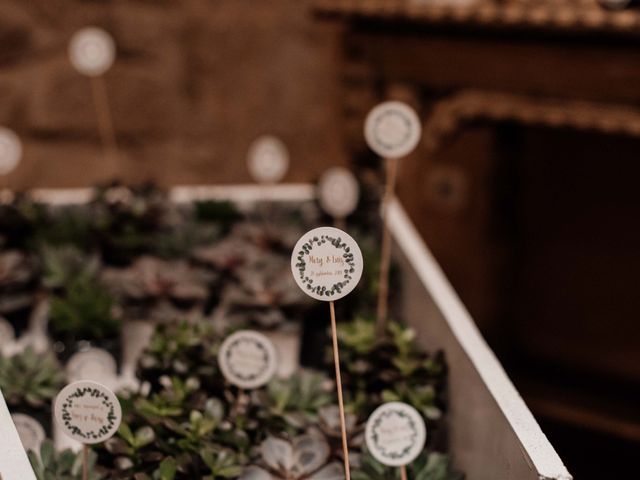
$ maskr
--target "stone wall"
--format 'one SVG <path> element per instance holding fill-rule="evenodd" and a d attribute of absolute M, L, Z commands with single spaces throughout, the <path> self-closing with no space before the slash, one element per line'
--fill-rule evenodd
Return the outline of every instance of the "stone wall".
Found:
<path fill-rule="evenodd" d="M 0 185 L 18 188 L 52 186 L 81 186 L 116 178 L 137 182 L 151 179 L 163 185 L 176 184 L 250 181 L 245 166 L 245 154 L 252 139 L 267 132 L 281 137 L 289 147 L 293 162 L 286 181 L 313 180 L 327 165 L 345 163 L 345 154 L 340 145 L 339 105 L 335 55 L 336 31 L 330 26 L 318 23 L 310 16 L 307 0 L 0 0 L 0 124 L 14 129 L 25 142 L 25 156 L 17 170 L 0 179 Z M 105 78 L 121 154 L 118 159 L 107 160 L 101 147 L 89 80 L 73 71 L 66 54 L 69 38 L 79 27 L 97 24 L 115 36 L 119 58 Z"/>

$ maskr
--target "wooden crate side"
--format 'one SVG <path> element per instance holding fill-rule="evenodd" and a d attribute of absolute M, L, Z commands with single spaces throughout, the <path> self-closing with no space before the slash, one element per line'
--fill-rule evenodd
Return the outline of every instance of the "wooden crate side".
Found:
<path fill-rule="evenodd" d="M 449 411 L 448 418 L 450 450 L 456 467 L 466 472 L 470 480 L 532 480 L 541 479 L 568 480 L 572 478 L 506 374 L 499 362 L 482 337 L 473 321 L 399 203 L 394 201 L 389 210 L 390 227 L 396 244 L 395 253 L 402 266 L 402 300 L 405 317 L 415 326 L 424 345 L 431 349 L 442 349 L 446 352 L 449 369 Z"/>
<path fill-rule="evenodd" d="M 12 419 L 3 395 L 0 390 L 0 479 L 5 480 L 35 480 L 36 478 L 25 451 L 23 447 Z"/>

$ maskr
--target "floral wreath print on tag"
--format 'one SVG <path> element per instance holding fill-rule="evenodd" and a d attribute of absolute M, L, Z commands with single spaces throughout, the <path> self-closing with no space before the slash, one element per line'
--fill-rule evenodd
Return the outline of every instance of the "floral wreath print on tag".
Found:
<path fill-rule="evenodd" d="M 310 231 L 301 237 L 294 249 L 292 257 L 292 270 L 298 286 L 308 295 L 321 301 L 333 301 L 345 296 L 353 290 L 361 278 L 363 267 L 362 253 L 356 241 L 344 231 L 331 227 L 321 227 Z M 334 271 L 333 277 L 339 275 L 340 279 L 327 286 L 316 281 L 310 271 L 308 260 L 315 249 L 324 247 L 326 244 L 334 247 L 336 253 L 332 256 L 333 260 L 339 259 L 345 265 Z"/>
<path fill-rule="evenodd" d="M 248 389 L 258 388 L 269 382 L 276 372 L 277 368 L 277 353 L 274 345 L 267 337 L 258 332 L 250 330 L 240 330 L 229 336 L 220 347 L 218 360 L 220 368 L 225 378 L 233 384 L 241 388 Z M 235 348 L 243 344 L 250 344 L 255 347 L 260 352 L 262 363 L 254 372 L 245 372 L 233 361 L 232 357 Z"/>
<path fill-rule="evenodd" d="M 122 417 L 122 412 L 120 404 L 114 393 L 104 385 L 90 381 L 79 381 L 67 385 L 58 395 L 55 406 L 55 416 L 57 421 L 69 437 L 86 444 L 94 444 L 102 442 L 112 437 L 117 431 L 120 425 Z M 78 402 L 86 398 L 94 399 L 108 411 L 104 417 L 104 425 L 96 429 L 88 429 L 82 425 L 82 421 L 73 417 L 72 411 Z"/>
<path fill-rule="evenodd" d="M 426 429 L 424 421 L 419 413 L 410 405 L 400 402 L 391 402 L 378 407 L 370 416 L 365 429 L 365 437 L 368 449 L 375 459 L 388 466 L 400 466 L 409 464 L 423 451 L 426 440 Z M 391 450 L 385 443 L 384 435 L 380 430 L 383 423 L 393 417 L 403 422 L 403 428 L 408 427 L 409 432 L 403 441 L 408 444 L 400 450 Z"/>

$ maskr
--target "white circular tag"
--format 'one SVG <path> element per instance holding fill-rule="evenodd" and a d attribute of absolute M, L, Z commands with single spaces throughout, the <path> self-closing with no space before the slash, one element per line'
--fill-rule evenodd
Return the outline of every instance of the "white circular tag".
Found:
<path fill-rule="evenodd" d="M 276 183 L 284 177 L 288 169 L 289 163 L 289 154 L 286 146 L 281 140 L 274 136 L 268 135 L 264 135 L 253 141 L 249 148 L 247 161 L 250 174 L 257 182 L 264 183 Z"/>
<path fill-rule="evenodd" d="M 416 409 L 407 404 L 399 402 L 390 402 L 380 406 L 372 413 L 367 422 L 365 432 L 366 445 L 370 453 L 382 464 L 396 467 L 409 464 L 424 450 L 426 439 L 426 428 L 423 418 Z"/>
<path fill-rule="evenodd" d="M 80 30 L 74 34 L 70 42 L 68 51 L 71 63 L 78 72 L 88 76 L 99 76 L 105 73 L 113 65 L 115 58 L 115 42 L 109 33 L 97 27 L 87 27 Z"/>
<path fill-rule="evenodd" d="M 352 291 L 358 283 L 362 275 L 363 269 L 363 259 L 361 251 L 356 241 L 344 231 L 331 227 L 321 227 L 312 230 L 303 235 L 298 241 L 292 253 L 291 266 L 295 281 L 306 294 L 318 300 L 333 301 L 342 298 Z"/>
<path fill-rule="evenodd" d="M 67 385 L 57 396 L 54 408 L 54 417 L 56 422 L 67 436 L 84 444 L 94 444 L 102 442 L 112 437 L 119 428 L 122 418 L 121 406 L 115 394 L 107 387 L 99 383 L 91 381 L 79 381 Z"/>
<path fill-rule="evenodd" d="M 17 430 L 20 439 L 25 451 L 31 450 L 39 454 L 41 444 L 43 443 L 46 437 L 46 434 L 41 424 L 31 416 L 19 413 L 10 415 L 13 421 Z"/>
<path fill-rule="evenodd" d="M 108 351 L 98 348 L 91 348 L 86 351 L 74 354 L 68 361 L 66 365 L 67 376 L 69 381 L 90 380 L 98 381 L 107 383 L 113 381 L 117 374 L 117 364 L 115 359 Z"/>
<path fill-rule="evenodd" d="M 375 153 L 384 158 L 397 158 L 404 157 L 415 149 L 421 137 L 421 124 L 418 116 L 412 108 L 402 102 L 390 101 L 375 106 L 368 115 L 365 124 L 365 137 L 368 145 Z"/>
<path fill-rule="evenodd" d="M 23 153 L 22 144 L 17 134 L 11 130 L 5 127 L 0 127 L 0 175 L 4 175 L 9 173 L 16 168 L 20 161 Z"/>
<path fill-rule="evenodd" d="M 357 181 L 353 174 L 347 169 L 342 167 L 333 167 L 326 171 L 322 176 L 319 182 L 319 196 L 320 204 L 324 211 L 335 218 L 344 218 L 351 214 L 356 208 L 359 200 L 359 186 Z"/>
<path fill-rule="evenodd" d="M 218 360 L 220 368 L 225 378 L 231 383 L 243 389 L 251 389 L 258 388 L 269 382 L 276 372 L 277 368 L 277 355 L 273 343 L 265 336 L 255 331 L 247 330 L 242 330 L 236 332 L 225 339 L 219 351 Z"/>

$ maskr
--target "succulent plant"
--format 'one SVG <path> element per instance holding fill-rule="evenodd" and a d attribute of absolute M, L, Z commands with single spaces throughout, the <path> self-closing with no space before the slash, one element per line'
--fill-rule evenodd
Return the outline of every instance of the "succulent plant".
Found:
<path fill-rule="evenodd" d="M 37 272 L 33 259 L 25 253 L 18 250 L 8 250 L 0 252 L 0 314 L 7 314 L 30 306 L 34 299 L 34 279 Z"/>
<path fill-rule="evenodd" d="M 62 207 L 42 206 L 41 215 L 33 224 L 33 236 L 29 241 L 29 247 L 35 250 L 39 249 L 42 245 L 59 246 L 70 245 L 84 251 L 90 249 L 93 245 L 93 236 L 92 217 L 84 205 L 70 205 Z"/>
<path fill-rule="evenodd" d="M 138 256 L 153 252 L 154 238 L 171 222 L 170 218 L 173 212 L 166 193 L 159 190 L 151 185 L 146 185 L 136 188 L 130 188 L 117 183 L 113 183 L 96 189 L 94 196 L 88 208 L 92 218 L 93 230 L 106 262 L 111 264 L 126 265 Z"/>
<path fill-rule="evenodd" d="M 167 261 L 149 256 L 141 256 L 128 268 L 106 268 L 102 273 L 102 281 L 114 295 L 124 301 L 156 301 L 165 299 L 188 303 L 201 302 L 207 299 L 209 293 L 208 285 L 214 278 L 211 273 L 192 267 L 186 261 Z"/>
<path fill-rule="evenodd" d="M 244 480 L 343 480 L 345 476 L 343 466 L 338 462 L 330 462 L 330 448 L 325 438 L 319 432 L 312 431 L 294 438 L 290 441 L 275 437 L 267 437 L 260 446 L 260 458 L 256 465 L 252 465 L 245 470 L 239 479 Z"/>
<path fill-rule="evenodd" d="M 309 370 L 303 370 L 296 373 L 287 379 L 274 379 L 267 385 L 266 390 L 259 390 L 254 392 L 255 402 L 261 409 L 258 415 L 267 423 L 272 431 L 279 432 L 283 431 L 296 432 L 302 431 L 310 424 L 317 422 L 318 418 L 318 410 L 323 407 L 332 404 L 334 400 L 333 395 L 334 389 L 333 382 L 322 373 Z"/>
<path fill-rule="evenodd" d="M 2 239 L 2 246 L 7 249 L 24 248 L 31 239 L 33 235 L 35 225 L 44 217 L 45 206 L 35 204 L 27 195 L 20 193 L 16 193 L 7 189 L 0 190 L 0 235 Z"/>
<path fill-rule="evenodd" d="M 38 453 L 31 451 L 27 453 L 37 480 L 78 480 L 82 479 L 82 454 L 76 453 L 69 449 L 60 452 L 56 452 L 51 440 L 45 440 L 42 445 Z M 94 452 L 90 452 L 88 457 L 89 463 L 89 480 L 99 480 L 104 478 L 94 467 L 96 463 L 97 456 Z"/>
<path fill-rule="evenodd" d="M 237 478 L 248 459 L 250 440 L 243 425 L 230 415 L 231 408 L 221 400 L 203 394 L 197 381 L 193 379 L 184 383 L 179 378 L 165 379 L 162 380 L 163 390 L 148 397 L 141 394 L 127 402 L 125 420 L 117 434 L 106 442 L 105 449 L 111 456 L 108 463 L 113 465 L 115 478 L 139 479 L 148 478 L 204 479 Z M 171 457 L 170 463 L 158 466 L 158 462 Z"/>
<path fill-rule="evenodd" d="M 394 322 L 390 322 L 384 334 L 378 336 L 374 321 L 359 316 L 354 321 L 340 325 L 338 334 L 339 338 L 345 397 L 350 410 L 369 414 L 380 404 L 386 401 L 398 400 L 411 404 L 429 420 L 438 420 L 442 412 L 445 369 L 442 354 L 429 355 L 418 347 L 413 330 Z M 327 354 L 327 369 L 332 368 L 332 358 Z"/>
<path fill-rule="evenodd" d="M 185 321 L 176 323 L 159 325 L 140 360 L 138 375 L 143 381 L 149 382 L 153 391 L 157 391 L 162 387 L 159 383 L 159 379 L 163 377 L 175 377 L 185 380 L 190 377 L 197 378 L 203 391 L 211 395 L 218 395 L 224 390 L 224 382 L 218 369 L 217 356 L 218 349 L 223 337 L 210 323 L 200 323 L 192 324 Z"/>
<path fill-rule="evenodd" d="M 203 480 L 211 480 L 227 478 L 238 478 L 242 472 L 244 468 L 238 461 L 237 457 L 233 452 L 228 449 L 219 449 L 208 447 L 200 450 L 200 457 L 205 464 L 208 470 L 207 475 L 203 477 Z"/>
<path fill-rule="evenodd" d="M 233 224 L 239 221 L 242 216 L 235 206 L 230 201 L 203 200 L 194 202 L 194 214 L 196 221 L 203 223 L 214 223 L 220 227 L 224 233 L 228 232 Z"/>
<path fill-rule="evenodd" d="M 417 480 L 464 480 L 464 475 L 454 471 L 450 468 L 449 456 L 436 452 L 426 452 L 422 454 L 411 464 L 407 468 L 409 478 Z M 376 461 L 370 454 L 364 452 L 361 458 L 361 467 L 352 473 L 353 480 L 400 480 L 400 469 L 385 466 Z"/>
<path fill-rule="evenodd" d="M 44 244 L 40 251 L 40 256 L 42 263 L 42 283 L 47 289 L 58 290 L 63 289 L 68 286 L 74 281 L 85 282 L 91 281 L 95 279 L 100 267 L 100 263 L 99 258 L 95 255 L 90 256 L 86 254 L 73 245 L 54 246 Z"/>
<path fill-rule="evenodd" d="M 64 291 L 51 299 L 50 326 L 56 339 L 67 342 L 71 342 L 82 339 L 87 340 L 102 340 L 119 336 L 121 322 L 114 314 L 114 299 L 95 281 L 78 276 L 69 282 Z"/>
<path fill-rule="evenodd" d="M 29 347 L 22 352 L 9 357 L 0 357 L 0 387 L 8 404 L 13 406 L 22 405 L 27 405 L 34 408 L 48 407 L 54 397 L 63 385 L 65 376 L 57 360 L 50 354 L 37 354 Z"/>

